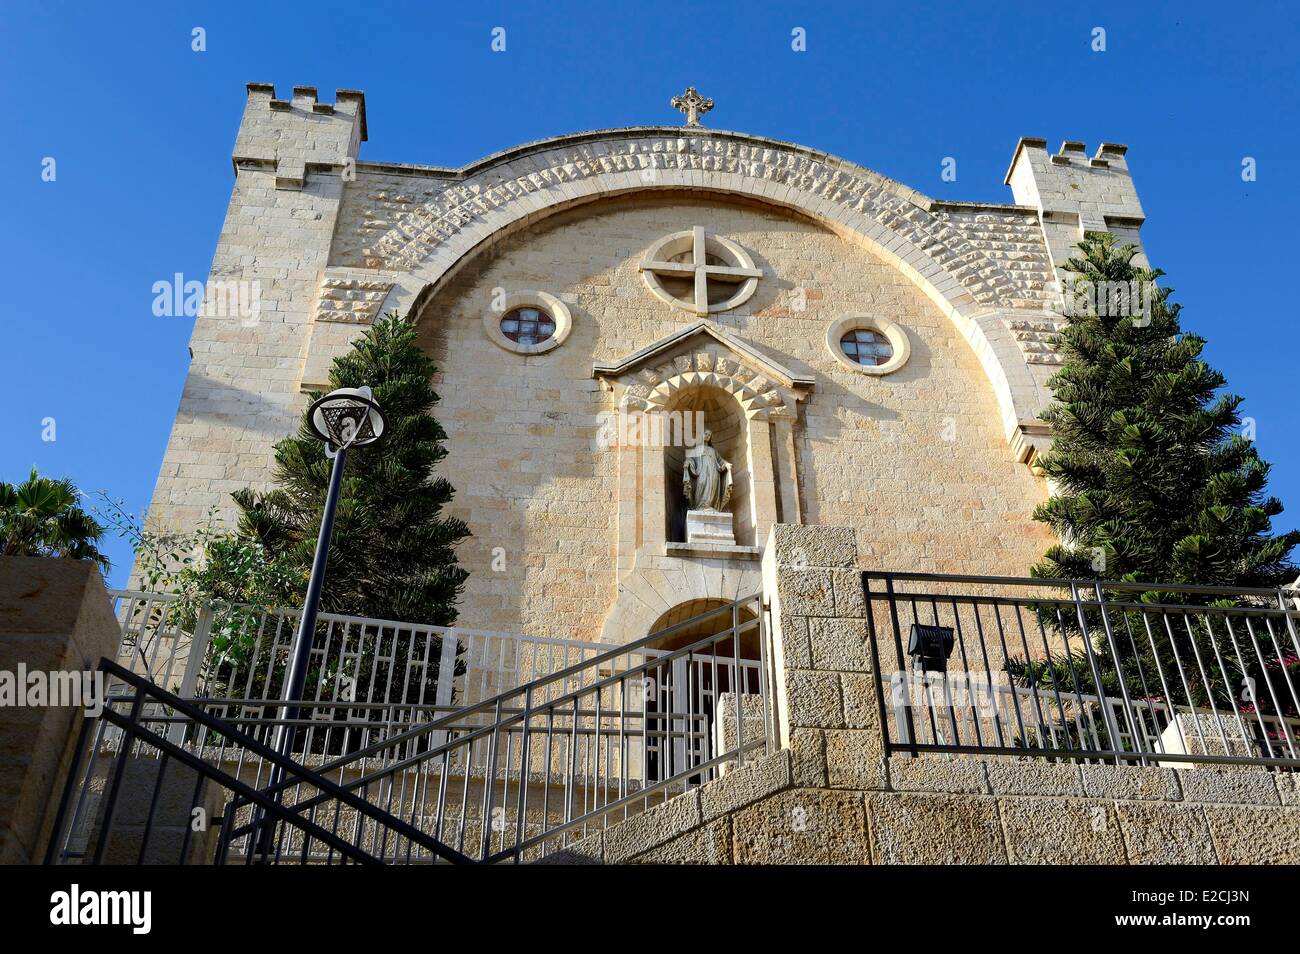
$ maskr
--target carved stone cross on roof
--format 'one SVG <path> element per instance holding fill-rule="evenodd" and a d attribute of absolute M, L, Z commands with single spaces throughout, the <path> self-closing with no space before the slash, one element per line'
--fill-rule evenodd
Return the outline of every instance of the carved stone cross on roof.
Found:
<path fill-rule="evenodd" d="M 686 115 L 685 127 L 700 127 L 699 117 L 714 108 L 714 100 L 700 96 L 695 87 L 691 86 L 687 88 L 683 96 L 674 96 L 669 104 Z"/>

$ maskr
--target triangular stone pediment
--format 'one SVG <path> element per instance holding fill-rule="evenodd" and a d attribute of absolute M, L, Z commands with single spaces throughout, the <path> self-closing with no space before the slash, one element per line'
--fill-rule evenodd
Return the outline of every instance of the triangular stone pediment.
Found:
<path fill-rule="evenodd" d="M 624 385 L 623 405 L 631 409 L 646 409 L 671 404 L 673 395 L 686 389 L 703 386 L 716 387 L 733 395 L 751 417 L 794 412 L 794 403 L 803 398 L 814 386 L 814 379 L 806 375 L 797 375 L 732 334 L 702 319 L 685 327 L 615 362 L 597 363 L 593 369 L 593 377 L 619 381 Z"/>

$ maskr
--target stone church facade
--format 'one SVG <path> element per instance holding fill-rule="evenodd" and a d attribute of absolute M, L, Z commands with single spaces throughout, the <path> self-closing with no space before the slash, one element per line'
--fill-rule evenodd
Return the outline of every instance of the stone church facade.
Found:
<path fill-rule="evenodd" d="M 940 201 L 844 160 L 801 146 L 696 126 L 627 128 L 569 135 L 508 149 L 460 169 L 361 160 L 367 133 L 364 94 L 341 89 L 331 105 L 303 86 L 282 101 L 271 86 L 252 84 L 234 150 L 233 193 L 210 278 L 257 288 L 255 316 L 201 315 L 193 331 L 191 366 L 150 512 L 165 527 L 193 526 L 212 506 L 229 515 L 231 490 L 270 481 L 273 443 L 295 430 L 309 390 L 324 386 L 332 359 L 381 313 L 411 314 L 437 367 L 438 417 L 449 435 L 444 472 L 458 492 L 451 509 L 474 533 L 458 551 L 470 574 L 459 618 L 468 627 L 620 643 L 760 589 L 760 552 L 773 524 L 854 527 L 863 564 L 883 569 L 1021 576 L 1050 540 L 1030 513 L 1049 491 L 1033 466 L 1049 435 L 1038 418 L 1057 359 L 1048 342 L 1061 320 L 1060 267 L 1085 229 L 1107 229 L 1135 242 L 1143 217 L 1121 146 L 1104 144 L 1092 155 L 1071 141 L 1052 154 L 1043 140 L 1021 139 L 1008 169 L 1009 205 Z M 675 438 L 703 426 L 730 467 L 728 510 L 712 532 L 694 531 L 682 494 L 687 442 Z"/>

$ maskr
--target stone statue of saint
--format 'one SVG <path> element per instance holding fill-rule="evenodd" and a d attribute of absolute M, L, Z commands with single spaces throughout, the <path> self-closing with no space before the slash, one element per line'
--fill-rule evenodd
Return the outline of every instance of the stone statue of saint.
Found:
<path fill-rule="evenodd" d="M 688 450 L 683 469 L 683 490 L 689 510 L 727 511 L 732 491 L 731 466 L 712 445 L 712 430 L 704 429 L 701 440 Z"/>

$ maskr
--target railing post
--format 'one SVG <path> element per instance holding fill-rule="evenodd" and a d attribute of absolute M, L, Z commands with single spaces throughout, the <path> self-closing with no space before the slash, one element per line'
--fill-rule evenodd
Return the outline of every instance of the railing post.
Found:
<path fill-rule="evenodd" d="M 213 616 L 211 603 L 204 603 L 199 611 L 194 630 L 190 643 L 189 652 L 177 695 L 184 699 L 194 699 L 197 694 L 197 684 L 205 662 L 211 635 Z M 167 739 L 177 745 L 183 744 L 186 728 L 185 723 L 177 723 L 168 728 Z"/>
<path fill-rule="evenodd" d="M 529 684 L 525 690 L 523 729 L 523 737 L 521 743 L 521 765 L 519 777 L 520 792 L 518 801 L 514 861 L 519 864 L 522 853 L 521 847 L 526 835 L 527 794 L 529 781 L 529 769 L 531 753 L 530 722 L 533 706 L 532 701 L 533 687 Z M 545 831 L 546 823 L 543 817 L 542 830 Z"/>
<path fill-rule="evenodd" d="M 455 627 L 441 628 L 438 677 L 434 697 L 435 710 L 433 719 L 441 718 L 451 708 L 454 698 L 455 662 L 458 645 Z M 450 737 L 447 731 L 438 731 L 433 734 L 431 740 L 435 747 L 446 743 Z"/>
<path fill-rule="evenodd" d="M 889 729 L 889 711 L 887 707 L 883 681 L 884 675 L 881 670 L 878 646 L 878 636 L 875 624 L 871 590 L 868 571 L 862 571 L 861 578 L 868 631 L 874 681 L 876 685 L 882 748 L 883 755 L 887 758 L 892 751 Z"/>
<path fill-rule="evenodd" d="M 1106 602 L 1099 580 L 1094 580 L 1094 588 L 1114 666 L 1120 688 L 1124 709 L 1135 751 L 1143 756 L 1140 760 L 1140 765 L 1148 765 L 1149 761 L 1145 754 L 1145 744 L 1127 688 L 1115 638 L 1106 607 Z"/>
<path fill-rule="evenodd" d="M 731 686 L 736 702 L 737 750 L 737 770 L 744 767 L 744 708 L 743 687 L 740 682 L 740 675 L 739 616 L 738 604 L 733 603 L 731 615 L 732 635 L 732 651 Z"/>
<path fill-rule="evenodd" d="M 770 634 L 768 619 L 770 615 L 770 604 L 766 605 L 761 595 L 755 599 L 755 612 L 758 625 L 759 657 L 759 691 L 763 720 L 763 729 L 765 740 L 765 754 L 770 755 L 776 750 L 777 724 L 772 688 L 774 681 L 768 671 L 772 655 L 767 644 Z M 715 709 L 717 704 L 715 697 Z M 716 685 L 714 691 L 716 696 Z"/>
<path fill-rule="evenodd" d="M 889 605 L 896 655 L 896 662 L 904 676 L 905 684 L 908 679 L 904 651 L 901 638 L 901 626 L 897 610 L 897 596 L 892 575 L 885 575 L 886 594 Z M 912 757 L 919 757 L 919 751 L 917 747 L 915 726 L 911 703 L 912 699 L 910 683 L 904 686 L 906 694 L 903 709 L 906 719 L 906 731 L 909 750 Z M 882 705 L 880 717 L 883 726 L 887 723 L 888 713 Z M 878 672 L 876 677 L 878 684 L 884 674 Z M 868 617 L 870 621 L 870 603 L 868 603 Z M 885 748 L 885 755 L 889 754 L 891 749 Z"/>
<path fill-rule="evenodd" d="M 484 780 L 485 789 L 481 822 L 481 849 L 480 860 L 486 860 L 490 854 L 490 843 L 492 831 L 492 817 L 499 746 L 499 738 L 502 716 L 502 700 L 498 698 L 495 705 L 494 716 L 494 724 L 489 743 L 489 751 Z M 470 770 L 468 766 L 464 785 L 468 786 L 470 779 Z"/>
<path fill-rule="evenodd" d="M 1094 682 L 1094 688 L 1101 705 L 1103 721 L 1106 727 L 1112 752 L 1119 752 L 1116 747 L 1119 743 L 1119 730 L 1112 711 L 1108 703 L 1102 680 L 1101 673 L 1091 641 L 1091 635 L 1088 628 L 1082 598 L 1079 591 L 1078 581 L 1070 580 L 1071 592 L 1082 633 L 1084 647 Z M 1115 755 L 1115 764 L 1122 764 L 1123 760 Z M 1118 674 L 1118 660 L 1116 660 Z"/>

